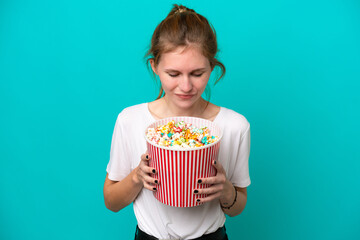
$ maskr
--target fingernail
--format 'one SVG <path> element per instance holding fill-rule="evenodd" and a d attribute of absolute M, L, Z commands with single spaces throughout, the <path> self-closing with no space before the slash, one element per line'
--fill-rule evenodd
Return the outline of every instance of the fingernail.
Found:
<path fill-rule="evenodd" d="M 156 172 L 155 169 L 152 169 L 152 173 L 156 174 L 154 173 Z"/>
<path fill-rule="evenodd" d="M 198 202 L 200 202 L 200 199 L 195 200 Z"/>
<path fill-rule="evenodd" d="M 156 188 L 154 186 L 153 190 L 156 191 Z"/>
<path fill-rule="evenodd" d="M 195 195 L 197 192 L 198 194 L 198 190 L 194 190 Z"/>
<path fill-rule="evenodd" d="M 146 155 L 146 159 L 149 159 L 148 155 Z"/>
<path fill-rule="evenodd" d="M 200 179 L 199 178 L 198 183 L 202 183 L 202 180 Z"/>
<path fill-rule="evenodd" d="M 154 181 L 157 185 L 158 181 L 157 180 Z"/>
<path fill-rule="evenodd" d="M 214 161 L 215 166 L 216 165 L 216 161 Z"/>

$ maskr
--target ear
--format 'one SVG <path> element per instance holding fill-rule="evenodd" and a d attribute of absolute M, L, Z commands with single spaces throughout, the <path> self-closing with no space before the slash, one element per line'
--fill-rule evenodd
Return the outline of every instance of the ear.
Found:
<path fill-rule="evenodd" d="M 150 64 L 152 69 L 154 73 L 158 75 L 157 72 L 154 59 L 150 59 Z"/>

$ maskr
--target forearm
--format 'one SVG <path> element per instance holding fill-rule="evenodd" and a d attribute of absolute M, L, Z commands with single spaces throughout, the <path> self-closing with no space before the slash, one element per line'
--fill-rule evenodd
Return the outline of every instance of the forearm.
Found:
<path fill-rule="evenodd" d="M 247 192 L 246 188 L 242 188 L 236 187 L 234 188 L 231 182 L 227 181 L 228 189 L 232 190 L 228 190 L 228 194 L 224 198 L 220 200 L 220 204 L 225 208 L 222 208 L 223 212 L 229 216 L 233 217 L 234 216 L 238 215 L 244 210 L 247 200 Z M 235 197 L 236 195 L 236 200 L 233 206 L 230 205 L 234 202 Z M 237 192 L 235 195 L 235 188 Z M 228 209 L 225 207 L 231 207 Z"/>
<path fill-rule="evenodd" d="M 104 194 L 105 204 L 108 209 L 112 211 L 117 212 L 123 208 L 127 206 L 134 201 L 139 193 L 143 187 L 142 182 L 139 181 L 136 175 L 136 169 L 134 169 L 129 175 L 122 180 L 118 182 L 116 182 L 109 180 L 106 181 L 104 187 Z"/>

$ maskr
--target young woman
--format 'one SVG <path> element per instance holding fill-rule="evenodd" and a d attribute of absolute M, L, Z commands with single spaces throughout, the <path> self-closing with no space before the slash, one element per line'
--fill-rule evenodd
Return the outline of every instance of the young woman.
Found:
<path fill-rule="evenodd" d="M 217 51 L 216 35 L 206 18 L 183 6 L 174 5 L 170 13 L 155 29 L 147 56 L 153 72 L 158 75 L 161 82 L 161 90 L 157 100 L 129 107 L 123 110 L 118 116 L 113 133 L 110 156 L 104 188 L 104 195 L 106 207 L 114 212 L 118 211 L 132 203 L 138 224 L 134 239 L 228 239 L 225 230 L 225 214 L 232 216 L 240 214 L 245 206 L 247 198 L 246 188 L 250 183 L 248 164 L 250 148 L 250 125 L 244 116 L 229 109 L 217 106 L 205 100 L 201 96 L 207 85 L 212 71 L 217 65 L 222 71 L 221 78 L 225 73 L 225 66 L 215 58 Z M 178 208 L 165 205 L 156 200 L 152 192 L 157 190 L 156 185 L 161 184 L 151 177 L 149 173 L 156 173 L 156 169 L 150 168 L 148 162 L 150 157 L 146 152 L 146 145 L 143 135 L 143 131 L 148 125 L 156 120 L 175 116 L 190 116 L 204 118 L 215 122 L 224 130 L 218 160 L 213 162 L 213 166 L 218 170 L 216 176 L 197 180 L 202 184 L 210 184 L 209 188 L 195 190 L 193 194 L 208 194 L 207 198 L 198 198 L 202 205 L 189 208 Z"/>

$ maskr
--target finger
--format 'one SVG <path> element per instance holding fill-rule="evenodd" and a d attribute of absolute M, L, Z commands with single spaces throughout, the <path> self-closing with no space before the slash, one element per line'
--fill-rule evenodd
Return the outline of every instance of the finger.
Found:
<path fill-rule="evenodd" d="M 153 191 L 153 192 L 157 190 L 156 186 L 153 186 L 145 182 L 144 183 L 144 188 L 149 189 L 147 190 Z"/>
<path fill-rule="evenodd" d="M 212 164 L 216 169 L 218 173 L 221 172 L 219 173 L 224 173 L 225 175 L 225 170 L 220 162 L 216 160 L 213 160 Z"/>
<path fill-rule="evenodd" d="M 149 161 L 151 157 L 147 152 L 146 153 L 141 155 L 141 160 L 144 161 Z"/>
<path fill-rule="evenodd" d="M 194 194 L 198 195 L 205 194 L 209 194 L 207 195 L 214 194 L 215 194 L 219 192 L 221 193 L 223 189 L 223 185 L 217 184 L 219 185 L 212 185 L 211 187 L 202 189 L 196 189 L 194 190 Z"/>
<path fill-rule="evenodd" d="M 155 168 L 149 167 L 148 165 L 144 164 L 140 164 L 140 167 L 141 171 L 142 171 L 147 174 L 156 174 L 156 172 L 157 172 Z"/>
<path fill-rule="evenodd" d="M 198 184 L 220 184 L 225 183 L 226 180 L 226 176 L 224 174 L 220 173 L 215 176 L 211 177 L 198 179 Z"/>
<path fill-rule="evenodd" d="M 156 185 L 159 184 L 159 180 L 156 179 L 151 177 L 148 175 L 144 175 L 143 178 L 144 181 L 150 185 L 152 184 Z"/>
<path fill-rule="evenodd" d="M 208 195 L 207 197 L 203 198 L 198 198 L 197 201 L 199 203 L 203 203 L 212 201 L 216 199 L 219 199 L 220 197 L 220 193 L 218 192 L 219 193 Z"/>

